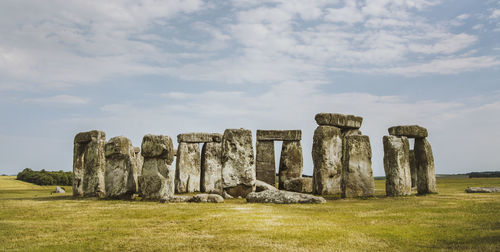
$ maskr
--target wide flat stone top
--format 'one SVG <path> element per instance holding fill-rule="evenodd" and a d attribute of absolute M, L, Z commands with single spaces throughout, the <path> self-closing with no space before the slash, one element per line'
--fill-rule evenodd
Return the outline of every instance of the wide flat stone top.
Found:
<path fill-rule="evenodd" d="M 389 127 L 388 131 L 390 135 L 399 136 L 403 136 L 411 138 L 424 138 L 428 136 L 428 133 L 426 128 L 416 125 L 402 125 L 404 126 L 399 126 Z"/>
<path fill-rule="evenodd" d="M 264 141 L 299 141 L 301 140 L 301 130 L 257 130 L 257 140 Z"/>
<path fill-rule="evenodd" d="M 85 132 L 81 132 L 76 135 L 74 141 L 74 143 L 84 143 L 89 142 L 93 140 L 105 140 L 106 137 L 105 132 L 97 130 L 93 130 L 91 131 Z"/>
<path fill-rule="evenodd" d="M 222 134 L 216 133 L 182 133 L 184 134 L 179 134 L 177 137 L 177 141 L 178 143 L 183 142 L 188 143 L 192 143 L 213 142 L 221 142 L 222 140 Z"/>
<path fill-rule="evenodd" d="M 316 114 L 315 119 L 318 125 L 322 125 L 333 126 L 338 127 L 342 129 L 359 129 L 361 126 L 363 119 L 362 117 L 351 115 L 346 115 L 335 113 L 320 113 Z"/>
<path fill-rule="evenodd" d="M 130 155 L 132 146 L 131 141 L 127 138 L 123 136 L 117 136 L 119 137 L 114 137 L 109 140 L 105 145 L 105 155 L 108 159 L 108 157 L 117 156 L 123 156 Z"/>

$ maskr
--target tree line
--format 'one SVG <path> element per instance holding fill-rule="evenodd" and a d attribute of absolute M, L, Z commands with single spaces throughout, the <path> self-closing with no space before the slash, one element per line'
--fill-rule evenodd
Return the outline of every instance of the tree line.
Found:
<path fill-rule="evenodd" d="M 62 185 L 71 186 L 73 178 L 72 172 L 65 172 L 61 170 L 59 171 L 47 171 L 43 169 L 40 171 L 34 171 L 30 168 L 26 168 L 22 172 L 17 173 L 17 180 L 33 183 L 39 185 Z"/>

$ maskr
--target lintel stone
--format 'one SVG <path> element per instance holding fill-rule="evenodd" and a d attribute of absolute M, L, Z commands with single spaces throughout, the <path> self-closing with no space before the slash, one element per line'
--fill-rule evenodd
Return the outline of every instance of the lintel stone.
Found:
<path fill-rule="evenodd" d="M 257 130 L 257 140 L 260 141 L 300 141 L 301 139 L 301 130 Z"/>
<path fill-rule="evenodd" d="M 320 113 L 316 114 L 315 119 L 318 125 L 323 126 L 333 126 L 338 127 L 342 129 L 359 129 L 361 126 L 363 119 L 362 117 L 351 115 L 346 115 L 335 113 Z"/>
<path fill-rule="evenodd" d="M 216 133 L 182 133 L 184 134 L 179 134 L 177 137 L 177 142 L 179 143 L 183 142 L 188 143 L 193 143 L 214 142 L 221 142 L 222 138 L 222 134 Z"/>
<path fill-rule="evenodd" d="M 424 138 L 428 136 L 428 133 L 426 128 L 416 125 L 402 125 L 404 126 L 399 126 L 389 127 L 388 131 L 390 135 L 399 136 L 404 136 L 410 138 Z"/>

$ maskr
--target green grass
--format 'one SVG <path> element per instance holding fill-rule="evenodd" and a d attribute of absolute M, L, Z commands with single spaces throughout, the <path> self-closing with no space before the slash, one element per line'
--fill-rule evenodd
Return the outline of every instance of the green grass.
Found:
<path fill-rule="evenodd" d="M 50 195 L 55 186 L 38 186 L 16 180 L 12 177 L 0 177 L 0 250 L 64 250 L 76 251 L 99 250 L 132 250 L 136 251 L 151 250 L 230 250 L 339 251 L 353 250 L 364 251 L 476 250 L 491 251 L 500 251 L 500 193 L 490 194 L 465 194 L 464 189 L 468 186 L 500 186 L 500 178 L 483 178 L 447 177 L 438 179 L 438 189 L 440 193 L 436 195 L 389 198 L 384 197 L 384 180 L 376 180 L 376 198 L 366 199 L 331 200 L 321 205 L 294 205 L 248 204 L 242 199 L 227 200 L 224 204 L 202 204 L 188 203 L 162 204 L 155 202 L 96 200 L 92 199 L 72 199 L 70 187 L 65 195 Z"/>

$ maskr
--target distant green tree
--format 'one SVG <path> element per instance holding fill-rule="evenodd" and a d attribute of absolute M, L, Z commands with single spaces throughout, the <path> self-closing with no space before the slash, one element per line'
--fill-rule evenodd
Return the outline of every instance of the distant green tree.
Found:
<path fill-rule="evenodd" d="M 17 180 L 33 183 L 39 185 L 64 185 L 68 186 L 72 185 L 72 179 L 73 177 L 72 172 L 65 172 L 61 170 L 52 172 L 53 171 L 46 171 L 44 168 L 40 171 L 34 171 L 29 168 L 26 168 L 17 175 Z"/>

